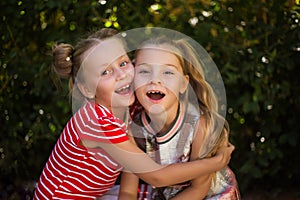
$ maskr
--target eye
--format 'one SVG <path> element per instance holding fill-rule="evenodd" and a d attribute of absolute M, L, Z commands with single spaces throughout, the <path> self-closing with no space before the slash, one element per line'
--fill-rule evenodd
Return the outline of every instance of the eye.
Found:
<path fill-rule="evenodd" d="M 106 69 L 101 72 L 101 76 L 105 76 L 110 74 L 111 72 L 112 74 L 112 70 L 110 69 Z"/>
<path fill-rule="evenodd" d="M 123 61 L 120 63 L 120 67 L 122 67 L 126 66 L 129 62 L 127 61 Z"/>
<path fill-rule="evenodd" d="M 150 67 L 147 66 L 142 64 L 139 64 L 136 66 L 135 67 L 136 74 L 145 74 L 150 73 Z"/>
<path fill-rule="evenodd" d="M 172 65 L 163 65 L 162 68 L 162 74 L 167 75 L 176 75 L 178 72 L 176 68 Z"/>
<path fill-rule="evenodd" d="M 104 70 L 101 74 L 101 75 L 105 75 L 109 74 L 109 71 L 108 70 Z"/>
<path fill-rule="evenodd" d="M 141 74 L 145 74 L 150 73 L 148 70 L 142 69 L 137 71 L 139 72 L 137 73 Z"/>
<path fill-rule="evenodd" d="M 169 75 L 174 75 L 175 73 L 171 71 L 165 71 L 164 74 Z"/>

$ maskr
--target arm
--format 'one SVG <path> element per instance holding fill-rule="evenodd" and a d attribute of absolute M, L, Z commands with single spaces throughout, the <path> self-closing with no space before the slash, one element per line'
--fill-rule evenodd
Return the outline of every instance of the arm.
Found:
<path fill-rule="evenodd" d="M 216 157 L 211 158 L 193 161 L 186 163 L 180 163 L 169 165 L 165 167 L 159 169 L 159 170 L 146 173 L 136 173 L 136 175 L 153 186 L 158 187 L 162 187 L 180 183 L 196 178 L 196 177 L 211 173 L 219 170 L 228 164 L 228 161 L 224 162 L 220 160 L 219 156 L 214 156 Z M 229 146 L 228 151 L 232 152 L 229 150 Z"/>
<path fill-rule="evenodd" d="M 162 166 L 156 163 L 134 144 L 128 140 L 117 144 L 105 143 L 99 143 L 92 141 L 86 140 L 82 143 L 88 148 L 92 148 L 101 147 L 107 152 L 126 169 L 134 173 L 146 182 L 156 187 L 161 187 L 176 184 L 190 180 L 202 175 L 208 174 L 219 170 L 228 164 L 230 159 L 230 156 L 235 147 L 232 145 L 223 149 L 223 150 L 218 152 L 217 155 L 211 158 L 206 158 L 186 163 L 181 163 L 173 164 L 166 166 Z"/>
<path fill-rule="evenodd" d="M 210 187 L 210 175 L 205 175 L 207 176 L 202 176 L 197 178 L 193 180 L 191 186 L 186 189 L 186 190 L 175 197 L 172 199 L 179 199 L 177 200 L 187 199 L 196 196 L 199 200 L 199 196 L 201 199 L 205 197 Z M 132 173 L 126 172 L 122 172 L 121 176 L 121 180 L 119 194 L 119 200 L 128 200 L 137 199 L 137 190 L 139 186 L 139 178 L 135 175 Z M 192 160 L 194 160 L 198 158 L 199 153 L 195 153 L 197 148 L 197 152 L 199 152 L 198 145 L 193 145 L 193 146 L 191 158 L 194 157 L 196 158 Z M 133 143 L 135 143 L 134 139 L 131 137 L 129 137 Z M 197 142 L 193 142 L 198 144 L 199 139 Z M 209 183 L 204 184 L 205 181 Z"/>
<path fill-rule="evenodd" d="M 138 177 L 134 174 L 129 172 L 123 171 L 121 174 L 121 179 L 119 192 L 118 196 L 118 200 L 128 200 L 137 199 L 137 193 L 139 185 L 139 177 Z M 130 136 L 128 136 L 131 142 L 136 145 L 134 138 L 129 135 Z"/>
<path fill-rule="evenodd" d="M 191 185 L 189 186 L 172 198 L 172 200 L 196 200 L 203 199 L 206 197 L 211 186 L 211 175 L 205 175 L 194 179 L 193 178 Z"/>
<path fill-rule="evenodd" d="M 191 181 L 191 185 L 172 199 L 177 200 L 182 200 L 186 199 L 191 200 L 195 199 L 196 200 L 200 199 L 204 199 L 207 195 L 211 187 L 213 178 L 215 182 L 215 175 L 216 174 L 212 173 L 204 176 L 201 176 Z M 205 148 L 204 143 L 205 137 L 210 137 L 210 135 L 207 135 L 205 125 L 205 118 L 201 118 L 198 122 L 197 131 L 195 134 L 195 139 L 193 140 L 191 156 L 191 160 L 199 159 L 200 152 L 202 148 Z M 223 129 L 223 130 L 220 134 L 218 140 L 212 149 L 209 149 L 209 153 L 208 151 L 205 156 L 208 157 L 215 155 L 218 150 L 228 146 L 230 144 L 228 141 L 228 133 L 227 129 Z M 200 154 L 203 155 L 203 153 Z"/>
<path fill-rule="evenodd" d="M 119 194 L 119 200 L 128 200 L 137 199 L 137 193 L 139 182 L 139 178 L 134 174 L 127 172 L 122 172 L 121 176 L 121 180 Z"/>
<path fill-rule="evenodd" d="M 183 200 L 188 199 L 186 200 L 191 200 L 196 199 L 194 200 L 204 199 L 207 195 L 211 186 L 211 184 L 213 173 L 209 174 L 207 174 L 196 178 L 191 181 L 191 185 L 189 186 L 172 198 L 172 200 Z M 195 133 L 195 137 L 192 144 L 192 148 L 190 158 L 192 160 L 200 159 L 199 158 L 200 151 L 202 146 L 203 148 L 203 143 L 205 135 L 205 126 L 204 122 L 205 122 L 204 118 L 200 118 L 196 127 L 197 127 Z"/>

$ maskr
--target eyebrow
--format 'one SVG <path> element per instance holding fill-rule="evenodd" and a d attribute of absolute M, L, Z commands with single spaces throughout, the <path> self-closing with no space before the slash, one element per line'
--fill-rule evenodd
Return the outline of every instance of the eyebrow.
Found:
<path fill-rule="evenodd" d="M 170 66 L 176 68 L 178 71 L 179 67 L 173 64 L 163 63 L 164 64 L 156 63 L 152 63 L 155 64 L 165 66 Z M 145 66 L 150 66 L 153 64 L 149 63 L 142 63 L 138 65 L 135 66 L 147 65 Z"/>
<path fill-rule="evenodd" d="M 99 66 L 102 67 L 109 67 L 111 64 L 112 63 L 116 61 L 117 60 L 123 59 L 128 57 L 129 61 L 131 59 L 126 55 L 128 54 L 124 54 L 118 57 L 114 60 L 112 62 L 111 61 L 109 65 L 109 63 L 105 63 Z"/>

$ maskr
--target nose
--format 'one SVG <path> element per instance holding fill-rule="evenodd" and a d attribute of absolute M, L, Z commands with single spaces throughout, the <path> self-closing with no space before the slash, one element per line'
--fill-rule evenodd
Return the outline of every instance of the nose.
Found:
<path fill-rule="evenodd" d="M 127 76 L 126 71 L 118 67 L 116 69 L 115 67 L 116 78 L 117 80 L 121 80 L 125 78 Z"/>
<path fill-rule="evenodd" d="M 161 83 L 160 75 L 158 70 L 153 70 L 152 75 L 150 79 L 150 83 L 154 83 L 159 84 Z"/>

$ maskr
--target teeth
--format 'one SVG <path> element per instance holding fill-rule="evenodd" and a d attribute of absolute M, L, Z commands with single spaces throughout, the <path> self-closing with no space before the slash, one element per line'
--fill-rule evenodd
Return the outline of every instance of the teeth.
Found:
<path fill-rule="evenodd" d="M 146 93 L 153 94 L 164 94 L 162 92 L 158 91 L 151 91 Z"/>
<path fill-rule="evenodd" d="M 119 92 L 127 89 L 131 86 L 129 85 L 127 85 L 125 86 L 120 88 L 116 91 Z"/>

